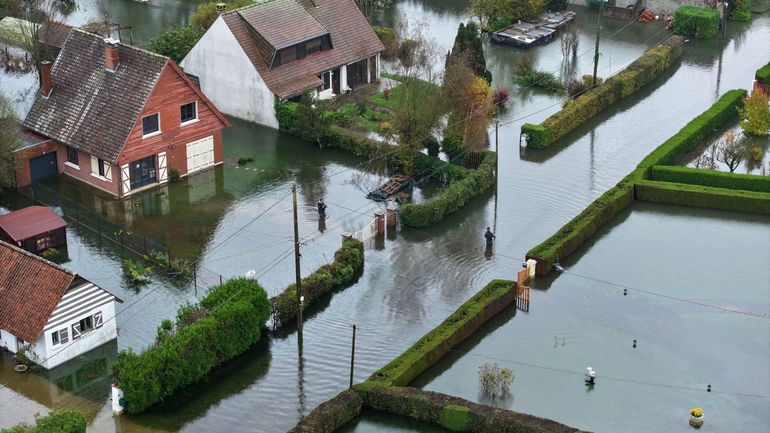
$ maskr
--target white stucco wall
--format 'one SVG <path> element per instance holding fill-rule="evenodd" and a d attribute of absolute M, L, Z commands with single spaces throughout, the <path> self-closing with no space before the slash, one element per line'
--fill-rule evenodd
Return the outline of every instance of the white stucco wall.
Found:
<path fill-rule="evenodd" d="M 274 95 L 268 88 L 227 26 L 223 19 L 219 17 L 183 60 L 180 64 L 186 72 L 199 77 L 202 91 L 221 111 L 229 115 L 275 128 L 279 128 L 274 109 Z"/>
<path fill-rule="evenodd" d="M 0 329 L 0 347 L 10 351 L 12 353 L 16 353 L 17 349 L 17 338 L 12 334 L 8 331 Z"/>

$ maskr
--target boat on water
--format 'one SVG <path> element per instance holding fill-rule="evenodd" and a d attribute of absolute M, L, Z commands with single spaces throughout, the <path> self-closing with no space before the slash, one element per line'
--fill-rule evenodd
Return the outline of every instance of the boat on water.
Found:
<path fill-rule="evenodd" d="M 534 18 L 520 21 L 493 33 L 491 36 L 493 42 L 506 45 L 523 48 L 527 48 L 545 44 L 552 41 L 555 37 L 557 31 L 573 21 L 576 15 L 575 11 L 559 11 L 557 12 L 545 12 Z"/>
<path fill-rule="evenodd" d="M 375 201 L 384 201 L 390 199 L 396 199 L 400 198 L 401 193 L 412 187 L 413 181 L 411 177 L 403 175 L 396 175 L 391 177 L 377 189 L 369 192 L 366 197 Z"/>

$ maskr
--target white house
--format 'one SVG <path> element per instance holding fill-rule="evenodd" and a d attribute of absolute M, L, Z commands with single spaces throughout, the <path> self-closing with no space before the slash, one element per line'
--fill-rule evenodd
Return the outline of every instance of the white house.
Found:
<path fill-rule="evenodd" d="M 380 53 L 384 47 L 366 20 L 352 0 L 268 0 L 232 11 L 222 13 L 180 64 L 187 74 L 198 76 L 202 90 L 221 111 L 236 117 L 277 128 L 278 124 L 274 109 L 276 97 L 283 100 L 299 96 L 306 91 L 313 91 L 321 98 L 329 98 L 379 79 Z"/>
<path fill-rule="evenodd" d="M 24 348 L 29 359 L 45 368 L 50 369 L 118 337 L 115 319 L 115 301 L 123 302 L 110 293 L 77 275 L 47 260 L 4 242 L 0 242 L 0 347 L 15 353 Z"/>

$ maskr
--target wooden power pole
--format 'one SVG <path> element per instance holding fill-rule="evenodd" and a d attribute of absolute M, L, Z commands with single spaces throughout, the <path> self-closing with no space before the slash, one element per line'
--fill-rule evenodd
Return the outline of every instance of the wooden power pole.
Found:
<path fill-rule="evenodd" d="M 596 30 L 595 49 L 594 62 L 592 82 L 592 87 L 596 86 L 599 55 L 600 37 L 602 24 L 602 20 L 604 0 L 599 0 L 598 25 L 597 32 Z"/>
<path fill-rule="evenodd" d="M 303 322 L 302 316 L 303 300 L 301 283 L 300 260 L 300 244 L 298 232 L 298 220 L 297 197 L 297 191 L 296 184 L 292 185 L 293 203 L 293 219 L 295 258 L 295 278 L 297 310 L 297 324 L 299 343 L 301 347 L 302 342 Z"/>

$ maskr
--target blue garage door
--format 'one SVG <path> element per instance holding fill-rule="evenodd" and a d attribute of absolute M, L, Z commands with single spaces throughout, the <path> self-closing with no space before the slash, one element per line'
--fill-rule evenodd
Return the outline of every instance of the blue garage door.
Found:
<path fill-rule="evenodd" d="M 30 169 L 31 181 L 35 182 L 48 177 L 58 175 L 56 151 L 51 153 L 30 159 Z"/>

